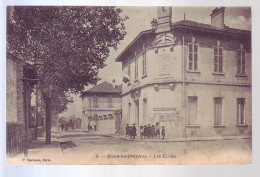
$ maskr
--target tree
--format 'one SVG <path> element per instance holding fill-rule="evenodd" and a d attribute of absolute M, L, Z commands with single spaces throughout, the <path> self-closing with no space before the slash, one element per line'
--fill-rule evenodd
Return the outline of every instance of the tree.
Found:
<path fill-rule="evenodd" d="M 71 92 L 77 94 L 83 91 L 85 85 L 94 84 L 99 80 L 98 75 L 99 70 L 105 66 L 104 61 L 108 57 L 111 48 L 115 49 L 119 43 L 124 37 L 126 33 L 124 22 L 129 17 L 121 17 L 120 14 L 123 11 L 119 8 L 113 7 L 81 7 L 59 6 L 16 6 L 12 7 L 8 7 L 9 12 L 9 16 L 7 28 L 7 51 L 28 62 L 32 62 L 36 59 L 44 59 L 43 75 L 39 76 L 39 89 L 42 95 L 46 108 L 46 145 L 51 143 L 51 104 L 57 94 L 64 92 Z"/>

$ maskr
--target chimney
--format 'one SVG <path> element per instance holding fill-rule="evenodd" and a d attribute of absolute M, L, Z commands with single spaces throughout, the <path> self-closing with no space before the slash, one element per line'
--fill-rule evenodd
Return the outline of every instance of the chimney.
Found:
<path fill-rule="evenodd" d="M 224 17 L 225 7 L 222 7 L 218 8 L 218 7 L 214 9 L 210 15 L 211 17 L 211 25 L 221 29 L 224 29 L 225 26 L 224 21 Z"/>
<path fill-rule="evenodd" d="M 172 7 L 160 6 L 162 7 L 157 7 L 158 24 L 158 27 L 156 31 L 157 33 L 162 32 L 166 32 L 171 30 L 171 26 L 172 12 Z"/>
<path fill-rule="evenodd" d="M 153 19 L 151 22 L 152 29 L 155 30 L 157 29 L 158 25 L 157 19 Z"/>

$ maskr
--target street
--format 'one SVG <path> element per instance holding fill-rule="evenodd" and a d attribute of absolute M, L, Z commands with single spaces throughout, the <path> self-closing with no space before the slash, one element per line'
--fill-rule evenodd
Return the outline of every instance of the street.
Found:
<path fill-rule="evenodd" d="M 90 133 L 82 131 L 53 131 L 52 145 L 44 145 L 43 141 L 38 141 L 43 144 L 34 145 L 29 151 L 29 154 L 27 158 L 22 158 L 22 161 L 27 164 L 76 164 L 176 164 L 180 165 L 185 164 L 236 164 L 250 164 L 252 159 L 251 155 L 251 151 L 252 144 L 250 139 L 219 140 L 203 141 L 172 142 L 161 140 L 140 140 L 140 138 L 136 140 L 131 140 L 122 136 L 112 135 L 100 135 L 96 133 Z M 63 143 L 63 149 L 61 149 L 61 143 Z"/>

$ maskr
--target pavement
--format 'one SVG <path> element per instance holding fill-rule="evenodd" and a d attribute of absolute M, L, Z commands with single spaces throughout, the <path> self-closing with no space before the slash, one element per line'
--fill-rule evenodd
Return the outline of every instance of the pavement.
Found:
<path fill-rule="evenodd" d="M 46 146 L 44 137 L 34 140 L 32 145 L 28 151 L 28 157 L 24 157 L 22 154 L 16 158 L 7 159 L 7 164 L 162 164 L 162 163 L 169 164 L 250 164 L 252 159 L 252 145 L 251 136 L 230 136 L 208 137 L 198 137 L 174 138 L 166 137 L 164 140 L 160 139 L 141 139 L 139 135 L 135 139 L 131 139 L 122 135 L 113 134 L 105 135 L 98 132 L 89 132 L 82 130 L 76 130 L 62 131 L 52 130 L 52 143 Z M 148 156 L 144 163 L 144 159 L 129 159 L 129 161 L 122 159 L 118 159 L 118 161 L 108 158 L 109 154 L 120 155 L 139 154 Z M 170 155 L 176 155 L 176 158 L 174 158 L 161 160 L 156 157 L 164 153 Z M 199 158 L 199 163 L 195 160 Z"/>
<path fill-rule="evenodd" d="M 248 139 L 252 139 L 252 137 L 251 135 L 235 136 L 224 136 L 206 137 L 190 137 L 182 138 L 166 137 L 163 139 L 141 139 L 141 137 L 137 135 L 135 139 L 129 139 L 131 138 L 124 136 L 126 135 L 113 134 L 109 134 L 105 135 L 98 132 L 91 132 L 91 133 L 106 137 L 118 138 L 122 140 L 136 141 L 149 142 L 181 142 L 198 141 L 208 141 L 225 140 L 235 140 Z"/>

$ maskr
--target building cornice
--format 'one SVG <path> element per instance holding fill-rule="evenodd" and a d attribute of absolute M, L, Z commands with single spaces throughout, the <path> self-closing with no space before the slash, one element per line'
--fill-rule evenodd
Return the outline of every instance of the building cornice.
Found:
<path fill-rule="evenodd" d="M 246 83 L 225 83 L 221 82 L 223 83 L 217 82 L 219 83 L 215 82 L 202 82 L 194 81 L 184 80 L 185 84 L 197 84 L 212 85 L 229 86 L 251 87 L 251 85 Z M 138 87 L 140 89 L 153 85 L 158 84 L 162 85 L 163 84 L 181 84 L 184 82 L 180 80 L 181 81 L 155 81 L 143 84 Z M 126 92 L 121 94 L 121 96 L 124 96 L 131 93 L 133 91 L 137 89 L 136 87 Z"/>

